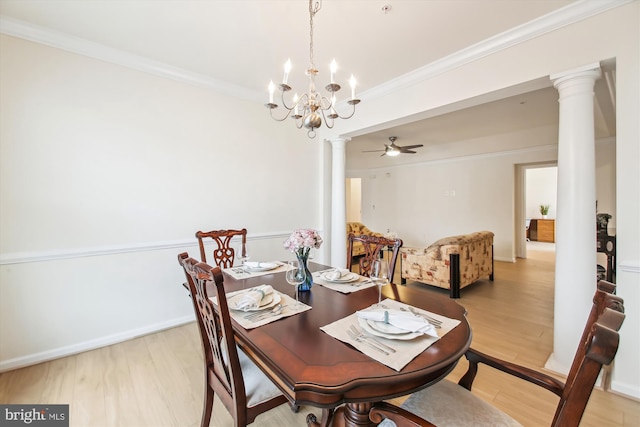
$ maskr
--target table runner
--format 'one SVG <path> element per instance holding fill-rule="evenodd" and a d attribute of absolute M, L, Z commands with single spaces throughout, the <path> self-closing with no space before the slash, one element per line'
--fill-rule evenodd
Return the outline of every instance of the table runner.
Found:
<path fill-rule="evenodd" d="M 441 328 L 437 330 L 438 337 L 423 335 L 411 340 L 396 340 L 375 336 L 376 340 L 396 350 L 387 354 L 375 350 L 368 344 L 354 340 L 347 332 L 351 325 L 355 325 L 358 329 L 362 330 L 355 313 L 320 328 L 321 330 L 335 338 L 348 344 L 375 360 L 397 371 L 401 370 L 418 355 L 428 348 L 440 338 L 460 324 L 459 320 L 449 318 L 414 307 L 415 312 L 431 316 L 442 322 Z M 385 299 L 379 304 L 373 304 L 371 308 L 385 307 L 400 310 L 401 308 L 408 309 L 409 305 L 390 299 Z"/>

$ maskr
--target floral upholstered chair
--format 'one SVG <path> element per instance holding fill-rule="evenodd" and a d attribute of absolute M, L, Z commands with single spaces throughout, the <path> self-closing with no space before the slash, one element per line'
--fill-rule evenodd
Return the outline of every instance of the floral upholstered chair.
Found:
<path fill-rule="evenodd" d="M 481 231 L 468 234 L 448 237 L 439 240 L 425 248 L 419 248 L 405 247 L 401 248 L 401 275 L 403 283 L 408 279 L 447 289 L 450 289 L 450 298 L 460 298 L 460 289 L 484 277 L 488 277 L 492 282 L 494 276 L 493 241 L 494 233 L 487 231 Z"/>

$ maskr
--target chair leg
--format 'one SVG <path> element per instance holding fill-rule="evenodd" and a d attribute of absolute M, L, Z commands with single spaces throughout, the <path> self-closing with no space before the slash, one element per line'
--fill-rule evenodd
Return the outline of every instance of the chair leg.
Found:
<path fill-rule="evenodd" d="M 214 398 L 214 392 L 212 388 L 205 382 L 205 396 L 204 405 L 201 423 L 201 427 L 209 427 L 211 417 L 212 413 Z"/>
<path fill-rule="evenodd" d="M 449 267 L 450 271 L 450 298 L 460 298 L 460 285 L 461 281 L 460 268 L 460 254 L 450 254 L 450 263 Z"/>
<path fill-rule="evenodd" d="M 489 277 L 490 279 L 490 281 L 494 281 L 494 248 L 492 244 L 491 249 L 491 253 L 492 251 L 491 258 L 491 273 Z"/>

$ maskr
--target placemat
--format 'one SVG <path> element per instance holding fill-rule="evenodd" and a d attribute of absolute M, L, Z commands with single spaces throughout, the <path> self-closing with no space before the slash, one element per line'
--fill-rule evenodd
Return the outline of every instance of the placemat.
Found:
<path fill-rule="evenodd" d="M 327 271 L 331 271 L 329 270 L 325 270 L 312 273 L 314 283 L 345 294 L 351 293 L 371 287 L 375 287 L 376 285 L 370 278 L 363 276 L 359 276 L 358 280 L 350 283 L 343 283 L 345 284 L 331 282 L 326 280 L 322 279 L 321 274 Z"/>
<path fill-rule="evenodd" d="M 311 309 L 311 307 L 287 295 L 274 290 L 281 298 L 279 305 L 282 307 L 276 307 L 270 308 L 260 311 L 253 311 L 245 312 L 243 311 L 229 310 L 232 319 L 233 319 L 246 329 L 252 329 L 270 323 L 279 319 L 298 314 Z M 227 299 L 243 292 L 247 292 L 254 288 L 231 292 L 227 294 Z M 212 296 L 211 300 L 217 305 L 217 298 Z M 274 312 L 273 309 L 281 308 L 281 311 Z"/>
<path fill-rule="evenodd" d="M 374 304 L 369 308 L 376 308 L 385 307 L 399 310 L 403 309 L 408 310 L 410 306 L 416 313 L 431 316 L 441 322 L 441 328 L 436 330 L 438 337 L 422 335 L 410 340 L 389 339 L 371 335 L 363 331 L 355 313 L 320 328 L 329 335 L 352 346 L 373 359 L 397 371 L 402 370 L 408 363 L 447 333 L 460 324 L 459 320 L 428 312 L 391 299 L 385 299 L 379 304 Z M 356 340 L 347 332 L 354 327 L 368 338 Z"/>
<path fill-rule="evenodd" d="M 278 273 L 282 272 L 287 271 L 287 264 L 280 261 L 268 261 L 279 265 L 279 266 L 273 269 L 264 271 L 256 271 L 246 270 L 240 266 L 228 268 L 221 270 L 225 273 L 228 274 L 237 280 L 245 279 L 270 274 Z"/>

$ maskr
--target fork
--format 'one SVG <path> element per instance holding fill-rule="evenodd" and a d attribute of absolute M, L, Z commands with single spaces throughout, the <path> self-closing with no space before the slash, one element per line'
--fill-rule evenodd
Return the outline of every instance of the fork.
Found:
<path fill-rule="evenodd" d="M 391 352 L 395 353 L 396 351 L 394 348 L 387 345 L 372 337 L 367 335 L 362 331 L 355 326 L 356 325 L 351 325 L 350 327 L 353 333 L 356 334 L 363 339 L 365 339 L 369 340 L 373 342 L 377 345 Z"/>
<path fill-rule="evenodd" d="M 441 327 L 442 321 L 438 320 L 427 315 L 419 312 L 412 307 L 408 307 L 408 311 L 415 315 L 423 318 L 437 329 L 441 329 Z M 401 311 L 407 311 L 407 308 L 403 307 L 401 307 Z"/>
<path fill-rule="evenodd" d="M 245 319 L 254 321 L 255 320 L 260 320 L 263 318 L 278 315 L 283 311 L 286 306 L 282 304 L 278 304 L 270 310 L 253 312 L 248 314 L 244 316 Z"/>
<path fill-rule="evenodd" d="M 389 353 L 385 350 L 368 341 L 364 339 L 364 337 L 360 335 L 353 332 L 352 330 L 348 329 L 347 332 L 348 334 L 354 341 L 366 344 L 373 349 L 374 349 L 385 354 L 385 355 L 389 355 Z"/>

